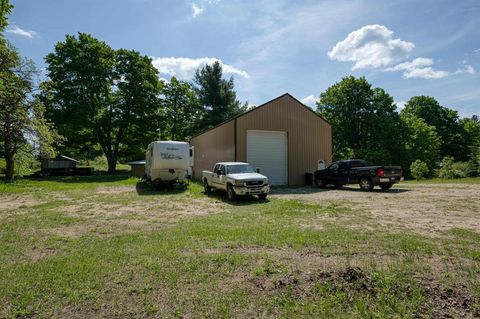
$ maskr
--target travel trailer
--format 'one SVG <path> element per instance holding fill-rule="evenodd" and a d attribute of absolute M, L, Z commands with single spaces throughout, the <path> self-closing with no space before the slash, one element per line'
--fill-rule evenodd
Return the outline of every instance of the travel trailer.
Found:
<path fill-rule="evenodd" d="M 145 172 L 147 181 L 151 182 L 156 189 L 162 189 L 177 184 L 187 186 L 191 160 L 190 158 L 192 153 L 189 144 L 185 142 L 171 141 L 156 141 L 149 144 L 146 151 Z"/>

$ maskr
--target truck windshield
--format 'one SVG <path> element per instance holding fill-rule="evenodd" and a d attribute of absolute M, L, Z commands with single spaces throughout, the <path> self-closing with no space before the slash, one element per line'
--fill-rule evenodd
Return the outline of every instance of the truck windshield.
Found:
<path fill-rule="evenodd" d="M 231 165 L 227 166 L 227 174 L 233 174 L 250 173 L 254 173 L 254 172 L 253 168 L 249 165 L 245 164 L 240 164 L 238 165 Z"/>

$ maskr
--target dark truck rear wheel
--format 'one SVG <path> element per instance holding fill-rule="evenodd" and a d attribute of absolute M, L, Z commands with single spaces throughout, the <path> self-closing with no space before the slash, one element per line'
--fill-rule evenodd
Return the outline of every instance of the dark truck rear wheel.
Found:
<path fill-rule="evenodd" d="M 387 184 L 381 184 L 379 185 L 382 190 L 388 190 L 394 185 L 390 183 L 385 183 Z"/>
<path fill-rule="evenodd" d="M 359 182 L 360 188 L 365 191 L 369 191 L 373 190 L 374 186 L 374 185 L 371 179 L 367 177 L 363 177 L 365 178 L 361 178 Z"/>

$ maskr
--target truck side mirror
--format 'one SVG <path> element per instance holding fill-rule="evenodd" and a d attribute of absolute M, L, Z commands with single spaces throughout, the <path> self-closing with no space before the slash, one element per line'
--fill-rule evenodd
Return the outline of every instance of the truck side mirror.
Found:
<path fill-rule="evenodd" d="M 218 169 L 217 171 L 217 175 L 222 175 L 222 170 Z"/>
<path fill-rule="evenodd" d="M 260 173 L 260 169 L 258 168 L 256 168 L 256 173 Z"/>

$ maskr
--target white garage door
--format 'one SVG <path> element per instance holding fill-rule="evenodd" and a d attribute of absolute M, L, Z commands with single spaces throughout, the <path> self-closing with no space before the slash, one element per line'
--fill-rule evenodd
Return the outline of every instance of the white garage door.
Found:
<path fill-rule="evenodd" d="M 286 132 L 274 131 L 267 131 L 247 130 L 247 162 L 251 164 L 254 169 L 258 168 L 260 169 L 260 173 L 267 176 L 271 185 L 284 185 L 288 184 L 287 157 L 287 136 Z"/>

